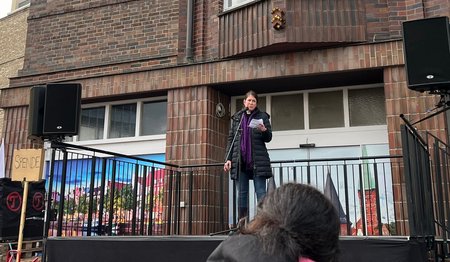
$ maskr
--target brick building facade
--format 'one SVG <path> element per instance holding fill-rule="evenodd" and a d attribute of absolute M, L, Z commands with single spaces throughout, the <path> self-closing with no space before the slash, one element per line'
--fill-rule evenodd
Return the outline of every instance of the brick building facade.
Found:
<path fill-rule="evenodd" d="M 410 120 L 425 116 L 427 110 L 436 104 L 438 97 L 412 91 L 407 88 L 401 26 L 403 21 L 449 15 L 450 7 L 447 1 L 368 1 L 354 0 L 332 1 L 297 0 L 257 0 L 223 11 L 224 5 L 222 0 L 203 1 L 183 0 L 179 1 L 161 0 L 144 1 L 138 0 L 80 0 L 74 4 L 67 1 L 32 0 L 28 18 L 28 30 L 24 64 L 17 77 L 12 78 L 7 88 L 2 91 L 0 103 L 5 112 L 4 136 L 7 144 L 7 156 L 11 158 L 13 149 L 31 147 L 26 133 L 29 96 L 29 88 L 38 84 L 53 82 L 78 82 L 82 84 L 82 104 L 85 108 L 92 104 L 164 96 L 167 102 L 167 130 L 163 140 L 165 161 L 177 164 L 202 164 L 222 162 L 233 103 L 232 97 L 242 95 L 250 88 L 261 94 L 323 89 L 334 87 L 380 84 L 384 91 L 388 147 L 391 154 L 401 154 L 400 114 L 405 114 Z M 446 140 L 445 116 L 441 115 L 416 125 L 419 130 L 426 130 Z M 228 113 L 222 119 L 215 114 L 217 103 L 223 103 Z M 274 13 L 280 13 L 284 21 L 279 29 L 275 29 Z M 298 147 L 299 140 L 290 145 L 274 145 L 275 148 Z M 7 162 L 7 175 L 11 165 Z M 188 12 L 191 3 L 193 12 Z M 146 145 L 151 150 L 151 141 Z"/>
<path fill-rule="evenodd" d="M 18 72 L 23 66 L 24 55 L 27 31 L 27 25 L 28 9 L 22 9 L 22 10 L 15 12 L 4 18 L 0 19 L 0 53 L 2 54 L 0 57 L 0 90 L 9 86 L 9 78 L 17 76 Z M 4 123 L 3 118 L 4 111 L 0 109 L 0 129 L 2 132 Z M 2 133 L 0 133 L 0 137 L 3 137 Z"/>

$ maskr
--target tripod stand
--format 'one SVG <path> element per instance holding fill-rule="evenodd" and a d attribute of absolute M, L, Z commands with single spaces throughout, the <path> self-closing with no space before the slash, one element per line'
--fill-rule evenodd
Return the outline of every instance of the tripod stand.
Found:
<path fill-rule="evenodd" d="M 246 109 L 247 111 L 247 108 L 243 108 L 243 109 L 236 114 L 235 113 L 236 116 L 240 114 L 241 114 L 239 122 L 237 126 L 228 150 L 225 156 L 224 162 L 226 163 L 228 160 L 232 151 L 238 135 L 241 131 L 242 129 L 241 127 L 243 119 L 243 114 Z M 237 232 L 246 223 L 246 219 L 242 218 L 241 218 L 237 224 L 236 228 L 231 228 L 227 230 L 220 231 L 208 234 L 211 236 L 228 233 Z M 236 205 L 235 201 L 233 201 L 233 216 L 234 224 L 236 224 L 236 219 L 235 215 Z M 233 182 L 233 195 L 235 195 L 235 191 L 236 187 L 234 181 Z M 233 116 L 232 119 L 234 120 L 238 120 Z M 239 170 L 239 166 L 238 164 L 237 170 Z M 228 173 L 228 175 L 231 170 L 231 166 L 230 169 Z M 240 159 L 240 155 L 239 158 L 237 159 Z"/>
<path fill-rule="evenodd" d="M 236 233 L 240 231 L 239 230 L 245 227 L 247 223 L 247 217 L 244 217 L 240 219 L 236 227 L 235 228 L 231 228 L 227 230 L 219 231 L 214 233 L 210 233 L 209 236 L 213 236 L 215 235 Z"/>
<path fill-rule="evenodd" d="M 405 118 L 404 114 L 400 114 L 400 117 L 412 130 L 415 130 L 413 126 L 414 125 L 428 119 L 446 111 L 450 109 L 450 99 L 445 99 L 447 98 L 445 97 L 450 98 L 450 94 L 448 93 L 440 93 L 440 99 L 438 103 L 437 102 L 436 107 L 428 111 L 429 112 L 441 108 L 441 109 L 419 120 L 412 123 Z"/>

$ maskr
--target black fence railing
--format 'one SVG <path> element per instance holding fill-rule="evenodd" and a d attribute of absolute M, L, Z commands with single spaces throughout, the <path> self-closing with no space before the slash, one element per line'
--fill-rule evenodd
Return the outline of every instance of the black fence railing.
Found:
<path fill-rule="evenodd" d="M 172 220 L 172 209 L 163 208 L 163 198 L 166 191 L 172 193 L 173 188 L 165 188 L 165 181 L 173 181 L 178 174 L 175 166 L 155 161 L 115 154 L 99 150 L 86 151 L 86 148 L 59 143 L 52 143 L 51 158 L 48 167 L 48 196 L 47 201 L 50 212 L 47 212 L 47 231 L 49 236 L 112 235 L 124 234 L 135 235 L 170 234 L 169 228 L 163 226 L 163 216 L 168 221 Z"/>
<path fill-rule="evenodd" d="M 434 252 L 435 261 L 446 261 L 449 256 L 449 240 L 450 226 L 449 222 L 450 214 L 450 198 L 449 191 L 450 187 L 449 174 L 450 161 L 449 156 L 449 146 L 444 142 L 434 135 L 428 132 L 423 136 L 407 121 L 405 121 L 406 125 L 401 126 L 403 152 L 405 174 L 408 211 L 409 233 L 410 237 L 420 238 L 427 242 L 429 250 Z"/>
<path fill-rule="evenodd" d="M 429 156 L 428 147 L 425 141 L 418 135 L 414 129 L 411 129 L 402 124 L 401 128 L 404 154 L 404 160 L 407 198 L 408 205 L 409 207 L 408 212 L 410 231 L 410 235 L 423 237 L 434 236 L 435 232 L 434 227 L 434 219 L 432 201 L 433 203 L 432 196 L 433 193 L 431 183 L 430 154 Z"/>
<path fill-rule="evenodd" d="M 401 156 L 380 156 L 376 157 L 369 157 L 338 159 L 319 159 L 272 162 L 276 184 L 291 182 L 309 184 L 317 188 L 330 198 L 339 212 L 341 223 L 341 235 L 379 235 L 400 235 L 406 231 L 404 223 L 397 223 L 405 218 L 398 208 L 403 206 L 401 199 L 405 197 L 402 192 L 394 198 L 394 189 L 400 185 L 394 185 L 394 177 L 398 182 L 401 177 L 402 165 Z"/>
<path fill-rule="evenodd" d="M 47 169 L 48 207 L 46 229 L 48 236 L 136 235 L 163 235 L 186 234 L 202 235 L 227 229 L 236 224 L 236 195 L 228 176 L 223 173 L 222 164 L 188 166 L 180 166 L 98 150 L 89 150 L 83 147 L 60 143 L 52 143 L 51 154 Z M 403 165 L 401 156 L 382 156 L 376 157 L 280 161 L 272 162 L 274 180 L 267 181 L 278 186 L 284 183 L 291 182 L 310 184 L 323 192 L 328 196 L 339 211 L 342 235 L 403 235 L 408 231 L 404 213 L 406 200 L 402 190 L 395 190 L 402 185 Z M 250 216 L 255 215 L 256 199 L 250 196 Z"/>
<path fill-rule="evenodd" d="M 442 261 L 449 257 L 449 241 L 448 241 L 450 233 L 450 197 L 449 193 L 450 189 L 449 173 L 450 161 L 450 147 L 441 140 L 432 134 L 427 133 L 427 141 L 429 141 L 429 147 L 432 155 L 431 172 L 431 183 L 433 195 L 432 196 L 433 201 L 431 202 L 434 218 L 434 232 L 435 240 L 438 244 L 437 249 L 437 256 L 439 256 Z"/>

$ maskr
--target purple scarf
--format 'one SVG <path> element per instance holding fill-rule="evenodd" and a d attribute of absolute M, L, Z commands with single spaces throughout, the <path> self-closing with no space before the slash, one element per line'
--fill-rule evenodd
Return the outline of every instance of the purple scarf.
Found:
<path fill-rule="evenodd" d="M 247 170 L 252 170 L 253 168 L 252 150 L 251 143 L 251 128 L 249 127 L 248 126 L 250 122 L 254 115 L 255 109 L 249 116 L 245 111 L 242 116 L 243 117 L 241 126 L 242 130 L 241 141 L 241 156 L 244 162 L 246 171 Z"/>

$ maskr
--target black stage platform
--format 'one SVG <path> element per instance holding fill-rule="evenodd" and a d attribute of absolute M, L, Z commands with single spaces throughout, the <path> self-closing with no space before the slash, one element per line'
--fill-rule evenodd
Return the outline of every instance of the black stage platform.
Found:
<path fill-rule="evenodd" d="M 91 262 L 106 261 L 110 262 L 153 261 L 175 262 L 176 261 L 191 262 L 205 261 L 208 256 L 226 236 L 149 236 L 145 237 L 139 236 L 115 236 L 109 237 L 93 236 L 91 237 L 55 237 L 47 239 L 47 262 Z M 360 261 L 369 262 L 421 262 L 426 261 L 426 248 L 423 242 L 403 237 L 340 237 L 341 252 L 340 261 L 356 262 Z"/>

